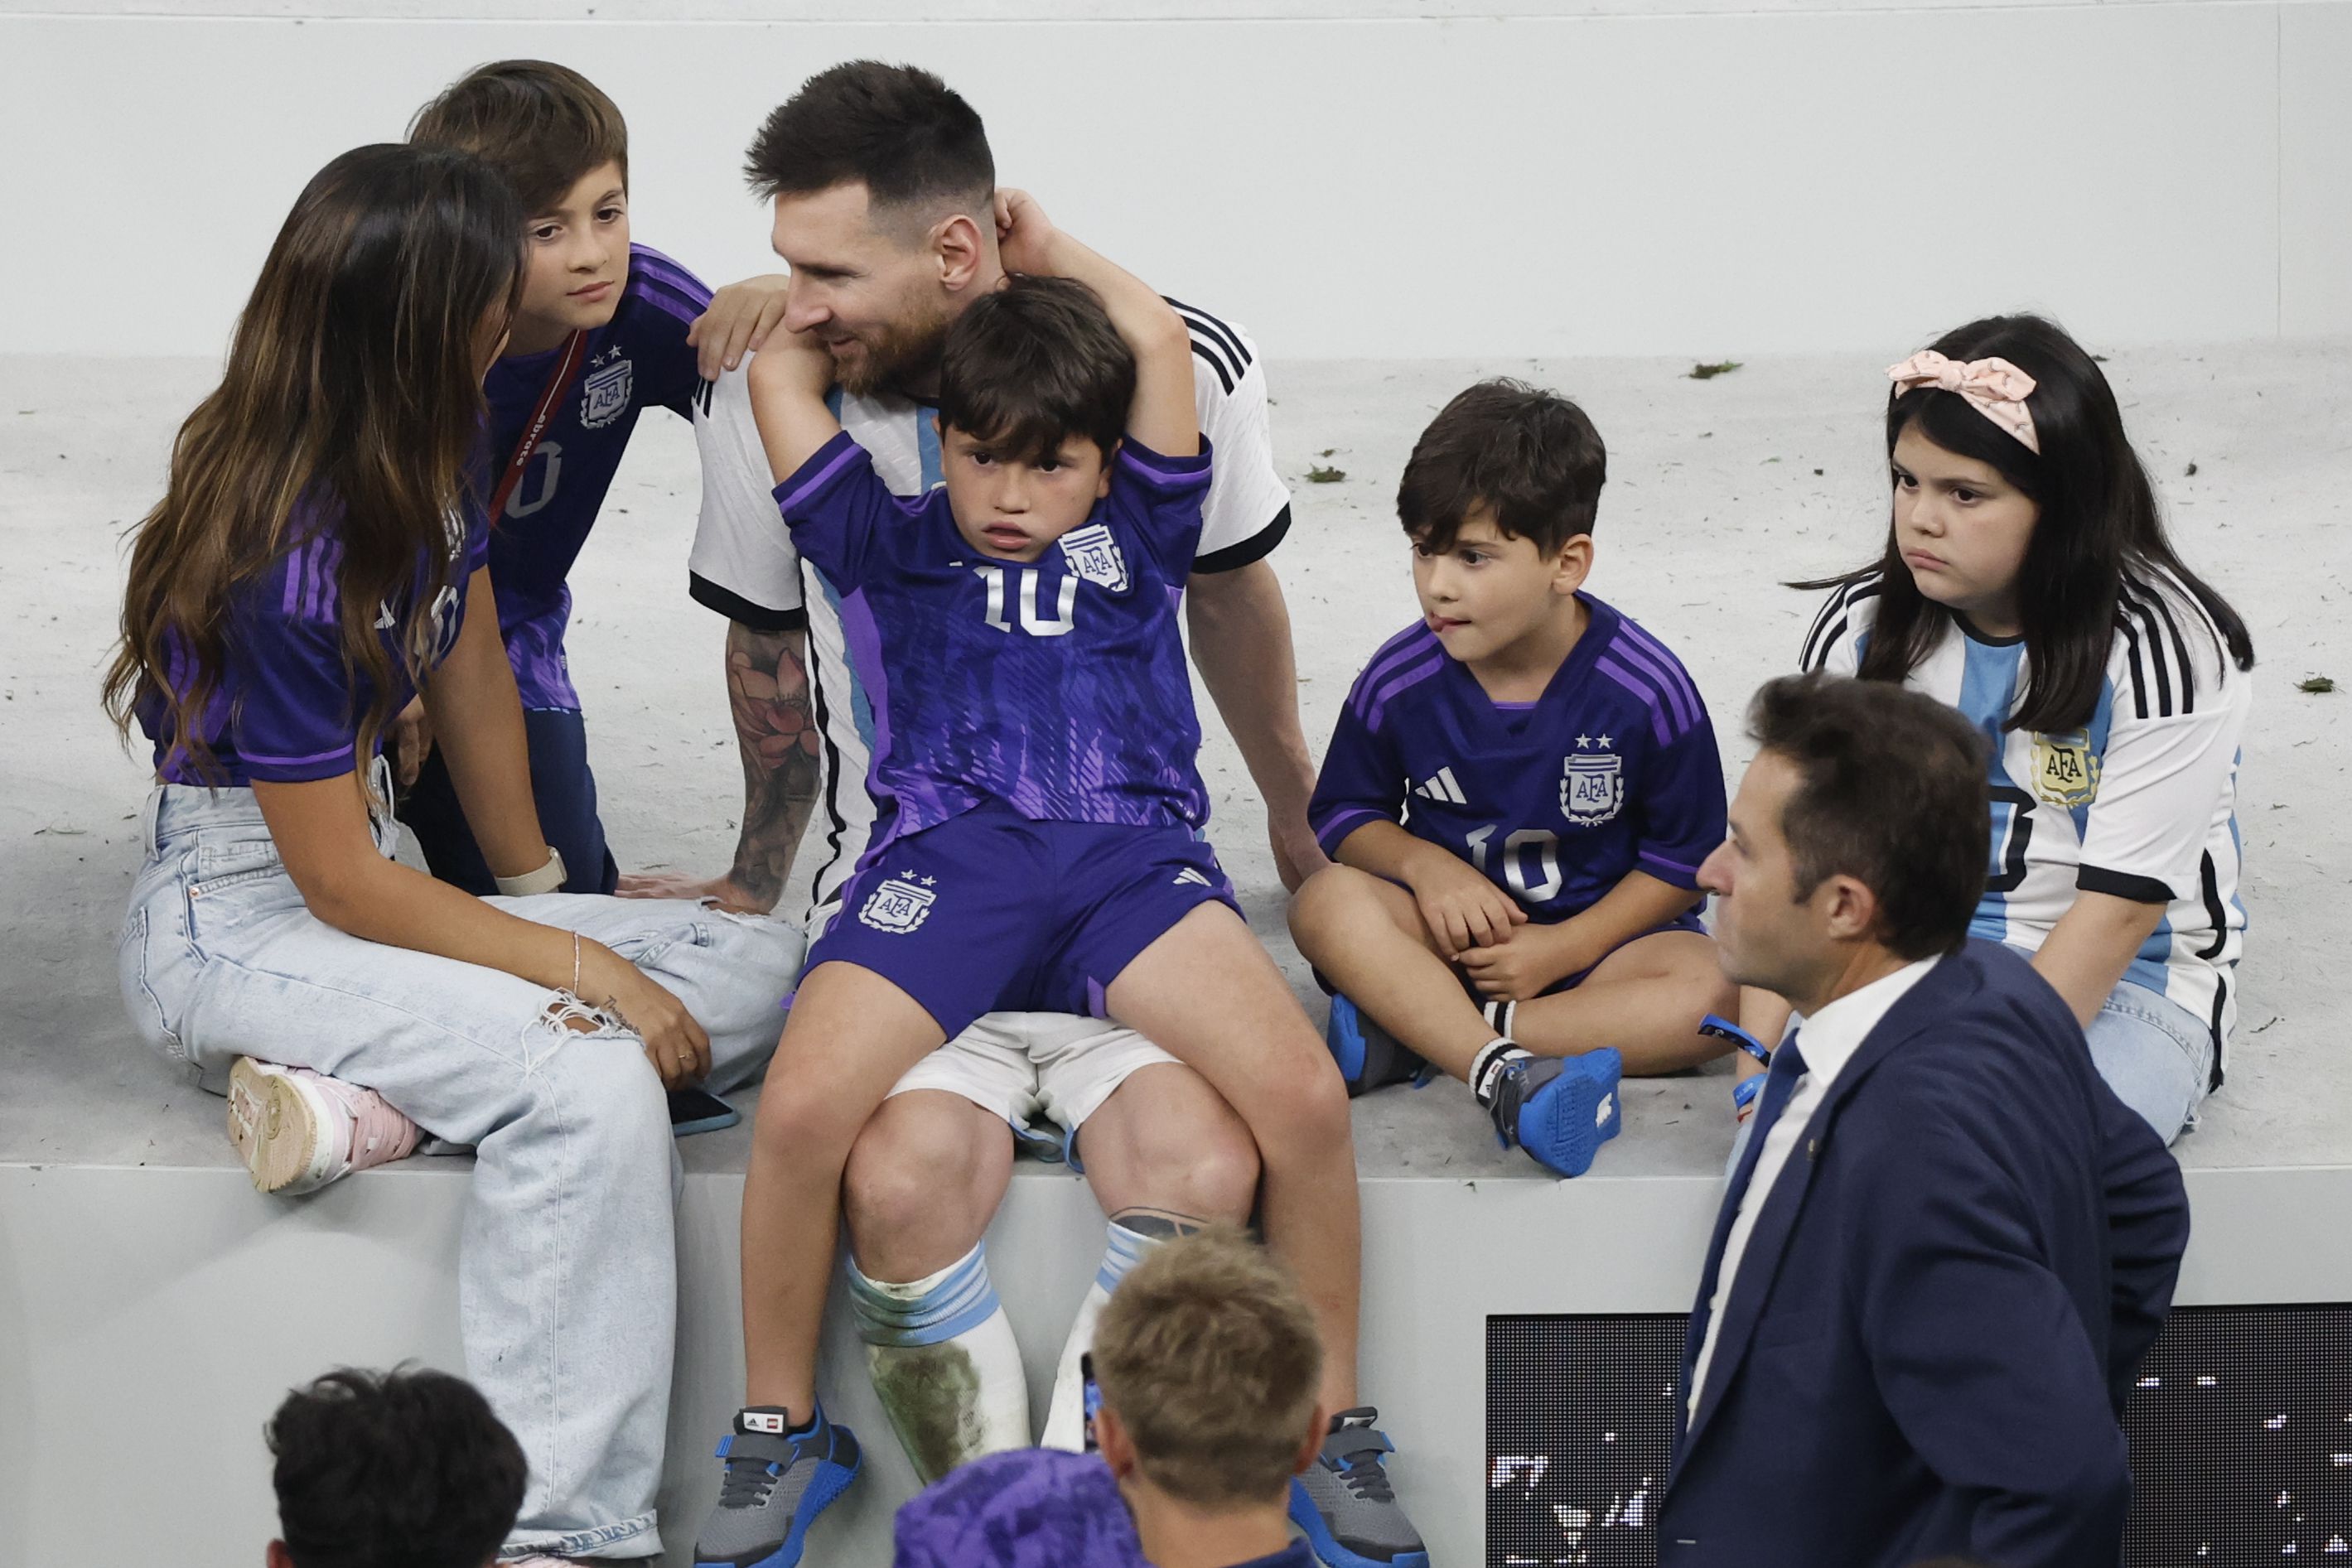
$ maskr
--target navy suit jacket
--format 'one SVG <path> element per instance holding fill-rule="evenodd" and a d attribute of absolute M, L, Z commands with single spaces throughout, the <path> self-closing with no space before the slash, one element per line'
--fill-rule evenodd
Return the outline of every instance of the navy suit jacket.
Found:
<path fill-rule="evenodd" d="M 2116 1563 L 2131 1487 L 2119 1413 L 2138 1362 L 2163 1325 L 2189 1226 L 2179 1170 L 2159 1139 L 2099 1078 L 2071 1009 L 2026 962 L 2000 946 L 1972 941 L 1929 970 L 1868 1035 L 1820 1103 L 1759 1213 L 1723 1312 L 1706 1385 L 1677 1443 L 1660 1515 L 1661 1568 L 1897 1568 L 1942 1554 L 1969 1555 L 1997 1568 L 2110 1568 Z M 1727 1203 L 1710 1248 L 1698 1303 L 1712 1294 L 1732 1214 Z M 1683 1361 L 1681 1415 L 1699 1344 L 1695 1334 Z"/>

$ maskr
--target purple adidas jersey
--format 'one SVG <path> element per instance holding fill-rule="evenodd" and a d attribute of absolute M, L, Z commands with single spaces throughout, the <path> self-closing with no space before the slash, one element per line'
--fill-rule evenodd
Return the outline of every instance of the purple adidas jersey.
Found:
<path fill-rule="evenodd" d="M 298 541 L 263 574 L 235 591 L 224 639 L 225 663 L 203 721 L 204 736 L 227 784 L 312 781 L 360 770 L 373 759 L 356 755 L 358 724 L 374 691 L 364 671 L 345 672 L 338 583 L 341 555 L 335 509 L 303 504 L 290 521 L 287 537 Z M 433 617 L 429 660 L 436 665 L 453 646 L 465 612 L 468 579 L 485 564 L 488 535 L 478 510 L 470 510 L 461 534 L 453 518 L 454 580 L 422 611 L 413 592 L 404 603 L 382 606 L 376 622 L 393 670 L 389 712 L 397 712 L 415 693 L 401 653 L 418 613 Z M 200 777 L 186 752 L 174 743 L 166 705 L 152 693 L 139 705 L 139 722 L 154 745 L 157 773 L 170 783 L 220 784 L 220 777 Z"/>
<path fill-rule="evenodd" d="M 863 449 L 843 432 L 774 490 L 796 548 L 837 595 L 847 649 L 862 675 L 875 737 L 867 783 L 882 817 L 869 850 L 996 800 L 1030 820 L 1196 828 L 1207 820 L 1208 798 L 1193 766 L 1201 737 L 1176 613 L 1200 532 L 1211 457 L 1165 458 L 1129 440 L 1113 463 L 1110 488 L 1085 525 L 1065 535 L 1034 564 L 994 559 L 973 549 L 956 530 L 944 487 L 904 500 L 891 494 Z"/>
<path fill-rule="evenodd" d="M 611 321 L 589 335 L 573 387 L 560 400 L 539 446 L 492 532 L 489 556 L 501 631 L 524 707 L 579 710 L 562 645 L 572 602 L 566 579 L 601 509 L 638 416 L 646 407 L 660 406 L 689 418 L 701 382 L 695 351 L 686 341 L 687 328 L 708 308 L 711 293 L 696 277 L 657 251 L 633 245 L 623 297 Z M 488 410 L 486 496 L 511 455 L 562 351 L 562 348 L 502 358 L 483 382 Z"/>
<path fill-rule="evenodd" d="M 1634 869 L 1679 887 L 1696 889 L 1697 866 L 1727 834 L 1727 796 L 1715 735 L 1699 691 L 1673 654 L 1630 619 L 1590 595 L 1579 594 L 1591 621 L 1538 700 L 1529 705 L 1498 705 L 1421 622 L 1385 643 L 1358 678 L 1344 706 L 1310 803 L 1310 821 L 1327 854 L 1368 821 L 1389 820 L 1472 863 L 1541 922 L 1559 922 L 1589 908 Z"/>
<path fill-rule="evenodd" d="M 995 1453 L 960 1467 L 899 1509 L 894 1526 L 894 1568 L 1149 1568 L 1130 1514 L 1110 1471 L 1100 1458 L 1043 1448 Z"/>

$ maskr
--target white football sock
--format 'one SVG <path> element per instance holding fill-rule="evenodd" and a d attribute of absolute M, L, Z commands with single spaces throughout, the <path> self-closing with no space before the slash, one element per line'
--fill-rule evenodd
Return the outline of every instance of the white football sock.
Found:
<path fill-rule="evenodd" d="M 1120 1280 L 1144 1255 L 1164 1239 L 1131 1230 L 1114 1220 L 1107 1226 L 1107 1249 L 1097 1275 L 1078 1310 L 1061 1356 L 1041 1446 L 1074 1451 L 1083 1450 L 1085 1416 L 1081 1358 L 1091 1347 L 1097 1321 Z"/>
<path fill-rule="evenodd" d="M 919 1476 L 927 1485 L 964 1462 L 989 1453 L 1029 1446 L 1027 1386 L 1017 1343 L 987 1272 L 983 1242 L 957 1262 L 922 1280 L 902 1284 L 875 1281 L 849 1262 L 850 1299 L 877 1394 Z"/>

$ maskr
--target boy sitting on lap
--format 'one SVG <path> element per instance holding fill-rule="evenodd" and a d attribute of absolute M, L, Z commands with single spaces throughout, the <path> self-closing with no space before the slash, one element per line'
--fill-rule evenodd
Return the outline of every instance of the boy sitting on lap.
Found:
<path fill-rule="evenodd" d="M 1441 412 L 1416 444 L 1398 495 L 1423 619 L 1381 646 L 1350 690 L 1318 783 L 1309 818 L 1334 864 L 1299 889 L 1290 918 L 1298 946 L 1335 992 L 1328 1040 L 1353 1094 L 1402 1080 L 1431 1064 L 1469 1083 L 1505 1139 L 1560 1175 L 1580 1175 L 1618 1125 L 1616 1075 L 1668 1072 L 1720 1053 L 1722 1043 L 1699 1032 L 1702 1017 L 1734 1001 L 1697 918 L 1696 867 L 1727 833 L 1726 795 L 1715 737 L 1698 690 L 1671 652 L 1627 617 L 1581 591 L 1594 558 L 1591 528 L 1605 473 L 1605 448 L 1587 416 L 1564 397 L 1499 380 L 1467 389 Z"/>
<path fill-rule="evenodd" d="M 845 1164 L 854 1137 L 906 1071 L 984 1014 L 1005 1009 L 1093 1014 L 1138 1030 L 1199 1071 L 1244 1120 L 1263 1154 L 1265 1233 L 1302 1280 L 1328 1348 L 1352 1360 L 1359 1215 L 1346 1096 L 1286 983 L 1242 919 L 1213 851 L 1197 836 L 1208 802 L 1193 764 L 1200 737 L 1175 612 L 1195 551 L 1211 457 L 1198 428 L 1189 335 L 1175 312 L 1143 283 L 1055 230 L 1025 195 L 1004 192 L 999 244 L 1010 283 L 965 308 L 948 335 L 939 382 L 944 487 L 908 500 L 894 497 L 828 406 L 833 359 L 813 337 L 769 342 L 748 372 L 754 412 L 794 545 L 838 600 L 846 644 L 870 694 L 876 832 L 833 921 L 812 948 L 761 1100 L 742 1214 L 748 1399 L 726 1449 L 729 1475 L 696 1562 L 786 1568 L 800 1558 L 809 1520 L 855 1477 L 857 1448 L 816 1408 L 814 1371 Z"/>

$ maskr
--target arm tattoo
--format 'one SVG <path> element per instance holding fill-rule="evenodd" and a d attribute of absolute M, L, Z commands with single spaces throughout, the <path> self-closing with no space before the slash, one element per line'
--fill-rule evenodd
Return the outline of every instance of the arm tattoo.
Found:
<path fill-rule="evenodd" d="M 803 631 L 761 632 L 730 622 L 726 641 L 727 683 L 745 777 L 745 809 L 730 879 L 761 904 L 772 907 L 782 891 L 822 781 L 822 740 L 815 725 L 803 657 Z"/>

